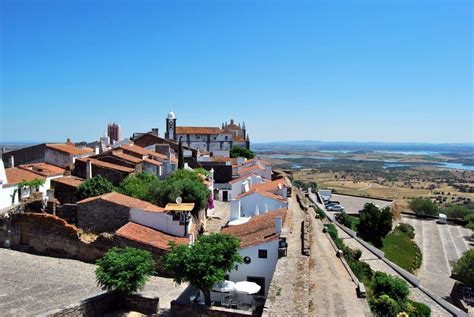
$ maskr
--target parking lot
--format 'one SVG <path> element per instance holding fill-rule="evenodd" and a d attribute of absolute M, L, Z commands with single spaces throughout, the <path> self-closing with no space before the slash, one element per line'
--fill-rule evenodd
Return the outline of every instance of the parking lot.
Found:
<path fill-rule="evenodd" d="M 436 220 L 419 219 L 412 217 L 404 216 L 401 222 L 407 223 L 411 225 L 415 228 L 415 240 L 422 252 L 423 256 L 422 265 L 417 274 L 424 286 L 443 298 L 449 296 L 455 281 L 450 278 L 452 267 L 452 262 L 460 258 L 463 252 L 474 247 L 474 242 L 470 241 L 471 230 L 462 227 L 457 225 L 443 224 L 437 224 Z"/>
<path fill-rule="evenodd" d="M 336 194 L 332 194 L 331 201 L 336 201 L 340 202 L 340 205 L 344 207 L 346 213 L 351 214 L 358 214 L 359 210 L 363 209 L 364 205 L 367 203 L 372 203 L 382 208 L 391 204 L 393 202 L 384 200 L 372 199 L 368 198 L 351 196 Z"/>

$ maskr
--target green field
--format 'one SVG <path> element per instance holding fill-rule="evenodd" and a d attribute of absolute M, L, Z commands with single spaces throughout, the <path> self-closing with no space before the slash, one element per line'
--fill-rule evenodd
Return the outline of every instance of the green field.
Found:
<path fill-rule="evenodd" d="M 405 233 L 396 228 L 396 229 L 386 236 L 383 242 L 384 247 L 381 249 L 385 253 L 385 257 L 396 264 L 408 271 L 413 273 L 417 269 L 421 266 L 422 258 L 422 254 L 420 249 L 416 243 Z"/>

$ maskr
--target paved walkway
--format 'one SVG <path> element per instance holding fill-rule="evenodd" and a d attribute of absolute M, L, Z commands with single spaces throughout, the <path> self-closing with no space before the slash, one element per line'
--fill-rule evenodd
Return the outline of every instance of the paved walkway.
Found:
<path fill-rule="evenodd" d="M 356 292 L 356 287 L 349 274 L 339 258 L 337 258 L 335 251 L 329 241 L 327 236 L 322 232 L 323 228 L 322 222 L 313 218 L 312 223 L 313 227 L 310 264 L 310 307 L 309 311 L 311 316 L 371 316 L 369 307 L 366 300 L 358 298 Z"/>
<path fill-rule="evenodd" d="M 301 254 L 301 224 L 304 219 L 305 214 L 298 206 L 294 193 L 293 196 L 289 201 L 289 206 L 291 213 L 291 221 L 290 232 L 288 233 L 287 240 L 288 245 L 287 256 L 279 259 L 272 280 L 271 289 L 265 305 L 268 309 L 268 316 L 308 316 L 309 294 L 309 258 Z"/>
<path fill-rule="evenodd" d="M 29 316 L 43 314 L 51 310 L 59 308 L 102 293 L 101 289 L 96 286 L 95 273 L 95 265 L 68 259 L 61 259 L 34 255 L 0 248 L 0 316 Z M 160 308 L 169 308 L 170 301 L 180 295 L 187 285 L 177 286 L 171 279 L 154 277 L 147 283 L 142 295 L 160 297 Z"/>
<path fill-rule="evenodd" d="M 230 202 L 224 202 L 215 200 L 214 202 L 215 208 L 207 219 L 206 228 L 206 232 L 220 232 L 222 227 L 227 224 L 230 218 Z"/>

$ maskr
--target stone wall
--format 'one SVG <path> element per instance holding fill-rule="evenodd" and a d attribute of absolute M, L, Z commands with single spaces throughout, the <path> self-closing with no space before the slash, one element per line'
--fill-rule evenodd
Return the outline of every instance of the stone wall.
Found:
<path fill-rule="evenodd" d="M 95 177 L 100 175 L 109 180 L 114 186 L 118 186 L 122 180 L 130 174 L 128 172 L 113 170 L 109 168 L 105 168 L 92 164 L 92 176 Z M 77 176 L 81 178 L 86 179 L 86 168 L 87 162 L 83 161 L 76 160 L 74 168 L 72 175 Z"/>
<path fill-rule="evenodd" d="M 108 292 L 71 305 L 64 309 L 52 311 L 45 314 L 48 316 L 58 317 L 95 316 L 99 316 L 122 309 L 133 311 L 146 315 L 155 315 L 159 313 L 159 298 L 149 298 L 138 295 L 130 295 L 122 299 L 116 292 Z"/>
<path fill-rule="evenodd" d="M 213 316 L 228 317 L 240 317 L 257 316 L 255 313 L 255 315 L 251 312 L 221 307 L 213 306 L 209 307 L 202 305 L 194 303 L 184 304 L 179 303 L 176 301 L 171 301 L 171 317 L 179 317 L 183 316 L 192 317 Z"/>
<path fill-rule="evenodd" d="M 77 222 L 77 205 L 75 204 L 62 204 L 64 205 L 57 206 L 55 211 L 57 216 L 63 219 L 67 222 L 71 224 L 76 224 Z"/>
<path fill-rule="evenodd" d="M 114 232 L 129 221 L 130 210 L 128 207 L 116 204 L 101 199 L 98 199 L 87 202 L 78 204 L 77 215 L 77 225 L 82 229 L 93 232 Z"/>
<path fill-rule="evenodd" d="M 11 151 L 3 154 L 2 157 L 5 167 L 11 167 L 9 164 L 10 156 L 14 156 L 14 162 L 15 166 L 26 164 L 44 162 L 45 160 L 45 156 L 46 144 L 40 144 L 33 146 Z"/>
<path fill-rule="evenodd" d="M 80 260 L 87 262 L 93 262 L 99 258 L 110 248 L 117 245 L 113 236 L 101 235 L 91 242 L 84 241 L 81 237 L 81 233 L 79 229 L 73 225 L 68 224 L 65 220 L 53 215 L 45 213 L 23 213 L 11 215 L 11 219 L 13 231 L 11 237 L 12 248 L 24 250 L 32 253 L 64 258 L 70 258 Z"/>
<path fill-rule="evenodd" d="M 51 186 L 54 190 L 54 197 L 62 204 L 72 204 L 77 202 L 78 198 L 76 194 L 77 188 L 77 187 L 72 186 L 65 184 L 61 182 L 58 182 L 53 179 L 51 181 Z"/>

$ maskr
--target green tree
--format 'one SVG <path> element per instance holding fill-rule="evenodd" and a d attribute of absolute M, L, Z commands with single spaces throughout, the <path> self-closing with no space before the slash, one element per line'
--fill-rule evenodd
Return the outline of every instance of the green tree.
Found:
<path fill-rule="evenodd" d="M 396 316 L 400 309 L 399 306 L 395 300 L 391 298 L 387 295 L 383 295 L 371 301 L 370 302 L 370 303 L 372 310 L 377 317 L 381 317 Z"/>
<path fill-rule="evenodd" d="M 208 177 L 210 173 L 209 171 L 201 167 L 197 168 L 194 168 L 193 171 L 198 174 L 204 175 L 204 176 Z"/>
<path fill-rule="evenodd" d="M 391 276 L 385 273 L 381 272 L 376 272 L 373 278 L 371 286 L 372 291 L 374 297 L 379 297 L 383 295 L 386 295 L 398 302 L 401 307 L 405 305 L 409 294 L 409 289 L 407 283 L 403 280 L 397 277 Z"/>
<path fill-rule="evenodd" d="M 99 175 L 83 182 L 78 188 L 76 193 L 79 200 L 86 199 L 86 198 L 98 196 L 106 193 L 113 192 L 114 188 L 113 184 L 105 178 Z"/>
<path fill-rule="evenodd" d="M 184 158 L 182 142 L 181 136 L 179 140 L 178 153 L 178 169 L 184 169 Z"/>
<path fill-rule="evenodd" d="M 377 247 L 381 247 L 383 244 L 382 239 L 391 231 L 392 227 L 392 215 L 389 207 L 385 207 L 382 211 L 373 204 L 367 204 L 362 211 L 360 216 L 359 223 L 357 226 L 358 232 L 361 238 L 367 241 L 373 243 Z"/>
<path fill-rule="evenodd" d="M 417 215 L 427 215 L 434 216 L 438 215 L 439 211 L 439 209 L 437 205 L 432 201 L 428 198 L 416 198 L 411 201 L 409 205 L 410 209 L 414 211 Z"/>
<path fill-rule="evenodd" d="M 116 290 L 122 295 L 128 295 L 143 289 L 148 278 L 154 274 L 155 263 L 152 258 L 151 253 L 145 250 L 137 249 L 129 247 L 123 248 L 114 247 L 105 253 L 103 257 L 95 262 L 98 266 L 95 272 L 98 285 L 104 290 L 111 291 Z"/>
<path fill-rule="evenodd" d="M 248 149 L 241 147 L 233 146 L 230 151 L 230 155 L 232 158 L 243 157 L 250 159 L 254 158 L 255 156 L 254 152 Z"/>
<path fill-rule="evenodd" d="M 455 277 L 457 279 L 468 286 L 474 289 L 474 249 L 472 249 L 463 253 L 463 254 L 456 262 L 453 267 L 453 274 Z"/>
<path fill-rule="evenodd" d="M 174 202 L 177 197 L 181 197 L 185 203 L 195 203 L 194 211 L 198 211 L 205 208 L 210 193 L 207 187 L 203 182 L 203 181 L 197 174 L 192 171 L 182 169 L 176 171 L 170 175 L 163 181 L 158 183 L 156 187 L 150 188 L 156 200 L 156 204 L 163 206 L 170 202 Z"/>
<path fill-rule="evenodd" d="M 462 219 L 466 217 L 468 215 L 473 214 L 474 216 L 474 210 L 470 208 L 463 206 L 458 205 L 454 205 L 449 207 L 444 210 L 444 213 L 450 218 L 457 218 Z"/>
<path fill-rule="evenodd" d="M 171 251 L 161 258 L 165 269 L 173 274 L 175 282 L 179 284 L 184 282 L 188 282 L 202 291 L 204 295 L 206 305 L 210 305 L 210 290 L 215 283 L 224 279 L 226 274 L 234 268 L 235 263 L 242 263 L 242 259 L 239 254 L 238 250 L 240 245 L 239 239 L 231 235 L 220 233 L 211 233 L 210 235 L 200 236 L 194 244 L 190 246 L 186 245 L 177 245 L 170 241 Z"/>
<path fill-rule="evenodd" d="M 156 176 L 150 173 L 144 172 L 137 175 L 130 175 L 125 178 L 119 185 L 118 192 L 128 196 L 147 201 L 154 202 L 156 199 L 152 193 L 151 188 L 158 186 L 159 180 Z"/>

